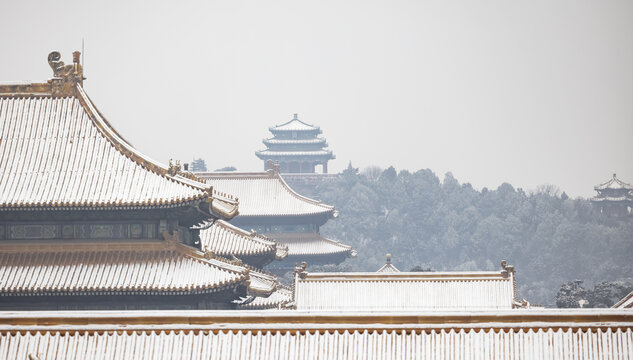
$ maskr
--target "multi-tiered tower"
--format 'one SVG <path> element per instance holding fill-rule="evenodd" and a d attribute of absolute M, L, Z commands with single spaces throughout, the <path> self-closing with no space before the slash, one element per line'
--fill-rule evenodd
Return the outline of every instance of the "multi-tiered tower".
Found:
<path fill-rule="evenodd" d="M 294 114 L 293 119 L 281 125 L 268 128 L 274 137 L 263 140 L 263 143 L 267 146 L 266 150 L 256 152 L 256 156 L 264 161 L 264 171 L 269 169 L 268 160 L 279 163 L 282 173 L 315 173 L 315 169 L 317 165 L 322 165 L 323 173 L 327 173 L 327 162 L 335 158 L 331 150 L 325 149 L 328 145 L 325 139 L 317 136 L 322 133 L 319 127 L 308 124 L 298 119 L 298 114 Z"/>

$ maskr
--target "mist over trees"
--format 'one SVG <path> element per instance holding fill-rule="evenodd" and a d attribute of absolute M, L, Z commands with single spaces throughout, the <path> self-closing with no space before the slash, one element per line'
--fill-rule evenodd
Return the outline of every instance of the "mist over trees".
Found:
<path fill-rule="evenodd" d="M 633 219 L 613 219 L 597 213 L 587 199 L 571 199 L 553 185 L 544 185 L 529 194 L 505 182 L 492 191 L 484 187 L 480 192 L 467 183 L 461 183 L 449 172 L 441 180 L 429 169 L 410 172 L 405 170 L 398 172 L 392 167 L 379 171 L 373 166 L 361 172 L 350 165 L 339 178 L 312 184 L 290 183 L 298 192 L 336 206 L 340 213 L 339 218 L 329 222 L 320 229 L 324 235 L 351 245 L 358 250 L 358 256 L 338 266 L 353 271 L 375 271 L 385 263 L 385 253 L 391 253 L 394 265 L 402 270 L 415 268 L 439 270 L 498 270 L 503 259 L 516 266 L 519 296 L 533 303 L 556 306 L 556 296 L 562 285 L 579 278 L 589 285 L 602 282 L 620 280 L 630 275 L 633 269 Z"/>

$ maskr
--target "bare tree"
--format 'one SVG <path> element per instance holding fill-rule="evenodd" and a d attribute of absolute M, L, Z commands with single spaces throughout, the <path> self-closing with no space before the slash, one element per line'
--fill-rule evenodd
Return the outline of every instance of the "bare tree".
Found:
<path fill-rule="evenodd" d="M 555 197 L 559 197 L 561 193 L 561 189 L 557 186 L 552 184 L 540 184 L 542 185 L 538 185 L 534 193 L 537 194 L 543 194 Z"/>
<path fill-rule="evenodd" d="M 369 181 L 374 182 L 376 182 L 379 178 L 383 171 L 380 167 L 376 166 L 369 166 L 365 168 L 364 168 L 361 174 L 366 177 Z"/>

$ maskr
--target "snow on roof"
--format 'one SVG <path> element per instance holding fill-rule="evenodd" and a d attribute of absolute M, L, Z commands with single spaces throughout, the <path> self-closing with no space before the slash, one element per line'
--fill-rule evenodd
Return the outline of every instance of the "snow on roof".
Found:
<path fill-rule="evenodd" d="M 243 298 L 239 301 L 238 306 L 239 309 L 248 310 L 254 310 L 277 309 L 282 308 L 292 301 L 292 291 L 290 287 L 281 286 L 268 297 L 249 297 Z"/>
<path fill-rule="evenodd" d="M 324 313 L 268 310 L 264 311 L 186 311 L 66 312 L 0 312 L 0 353 L 14 359 L 163 359 L 167 358 L 190 359 L 436 359 L 630 359 L 633 347 L 633 312 L 608 309 L 578 310 L 549 309 L 482 312 L 452 312 L 362 313 L 336 312 Z"/>
<path fill-rule="evenodd" d="M 216 190 L 232 194 L 239 199 L 239 218 L 247 217 L 276 216 L 301 216 L 322 214 L 330 217 L 334 216 L 335 211 L 333 206 L 325 205 L 318 201 L 301 196 L 291 189 L 277 172 L 271 170 L 261 173 L 241 173 L 237 172 L 223 173 L 199 173 L 195 175 L 204 180 Z"/>
<path fill-rule="evenodd" d="M 327 140 L 323 138 L 303 139 L 285 139 L 270 138 L 262 140 L 265 145 L 310 145 L 323 144 L 324 147 Z"/>
<path fill-rule="evenodd" d="M 256 154 L 259 158 L 263 157 L 270 158 L 292 156 L 319 157 L 326 156 L 334 158 L 331 150 L 322 149 L 320 150 L 296 151 L 278 151 L 267 149 L 268 150 L 257 151 Z"/>
<path fill-rule="evenodd" d="M 633 185 L 626 183 L 622 181 L 617 178 L 615 173 L 614 173 L 612 178 L 608 181 L 604 183 L 595 186 L 594 188 L 596 191 L 608 189 L 617 190 L 633 190 Z"/>
<path fill-rule="evenodd" d="M 620 300 L 615 304 L 614 303 L 613 308 L 624 309 L 633 309 L 633 291 L 632 291 Z"/>
<path fill-rule="evenodd" d="M 376 272 L 381 273 L 396 273 L 401 271 L 395 267 L 391 262 L 391 254 L 387 254 L 386 257 L 386 263 Z"/>
<path fill-rule="evenodd" d="M 276 240 L 277 240 L 288 248 L 288 256 L 315 255 L 325 255 L 346 253 L 349 256 L 356 256 L 356 251 L 349 245 L 347 245 L 334 240 L 328 239 L 316 233 L 298 233 L 291 232 L 287 233 L 275 233 L 267 234 L 267 236 Z"/>
<path fill-rule="evenodd" d="M 136 241 L 138 242 L 77 243 L 19 244 L 0 244 L 0 296 L 43 296 L 66 295 L 70 292 L 74 295 L 117 294 L 164 294 L 203 293 L 214 292 L 231 286 L 235 287 L 247 280 L 247 269 L 214 259 L 205 259 L 202 253 L 182 244 L 163 241 Z"/>
<path fill-rule="evenodd" d="M 298 119 L 298 114 L 294 114 L 292 119 L 289 121 L 280 125 L 278 125 L 268 128 L 272 133 L 284 131 L 313 131 L 320 132 L 320 128 L 318 126 L 314 126 L 306 123 Z"/>
<path fill-rule="evenodd" d="M 207 185 L 180 175 L 169 168 L 143 155 L 120 136 L 103 117 L 88 97 L 80 84 L 72 84 L 66 93 L 56 96 L 54 83 L 0 86 L 0 155 L 0 210 L 35 209 L 69 209 L 84 208 L 97 209 L 180 206 L 213 198 Z M 229 199 L 213 209 L 229 218 L 236 210 L 237 204 Z"/>
<path fill-rule="evenodd" d="M 269 254 L 274 258 L 282 259 L 287 255 L 288 249 L 283 245 L 279 244 L 274 240 L 254 232 L 249 232 L 239 228 L 222 220 L 216 220 L 214 223 L 204 227 L 200 232 L 200 240 L 204 251 L 210 251 L 220 256 L 229 257 L 233 255 L 237 257 Z"/>
<path fill-rule="evenodd" d="M 333 310 L 381 311 L 392 310 L 464 310 L 511 309 L 517 306 L 514 275 L 513 271 L 504 270 L 496 272 L 387 272 L 365 273 L 298 273 L 295 284 L 295 303 L 298 310 L 322 311 Z"/>

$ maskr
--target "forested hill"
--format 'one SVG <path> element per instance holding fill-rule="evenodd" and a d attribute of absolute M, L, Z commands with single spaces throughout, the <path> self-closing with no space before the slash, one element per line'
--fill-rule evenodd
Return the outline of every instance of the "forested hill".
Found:
<path fill-rule="evenodd" d="M 449 172 L 442 181 L 430 170 L 421 170 L 416 172 L 370 169 L 361 173 L 350 166 L 338 179 L 325 181 L 315 185 L 295 183 L 291 184 L 298 192 L 336 206 L 341 216 L 321 227 L 321 233 L 351 245 L 358 250 L 358 256 L 343 263 L 338 269 L 354 271 L 374 271 L 384 264 L 385 254 L 392 253 L 394 265 L 406 271 L 416 266 L 429 267 L 436 271 L 449 270 L 499 270 L 502 258 L 516 266 L 519 295 L 533 303 L 555 306 L 557 292 L 562 284 L 575 279 L 584 280 L 586 284 L 623 279 L 631 276 L 633 269 L 633 219 L 612 219 L 595 212 L 589 200 L 568 198 L 551 187 L 544 187 L 534 193 L 527 193 L 506 183 L 493 190 L 484 189 L 477 191 L 468 183 L 460 184 Z"/>

